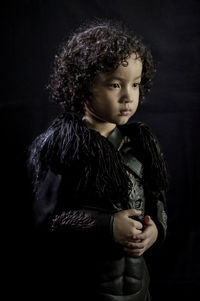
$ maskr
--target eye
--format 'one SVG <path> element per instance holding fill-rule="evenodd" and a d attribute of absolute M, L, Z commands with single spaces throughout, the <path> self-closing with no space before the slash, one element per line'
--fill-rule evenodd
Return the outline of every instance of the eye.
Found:
<path fill-rule="evenodd" d="M 134 83 L 133 86 L 135 88 L 139 87 L 140 85 L 140 83 Z"/>
<path fill-rule="evenodd" d="M 118 83 L 114 83 L 109 85 L 111 86 L 109 87 L 116 88 L 120 88 L 120 85 Z"/>

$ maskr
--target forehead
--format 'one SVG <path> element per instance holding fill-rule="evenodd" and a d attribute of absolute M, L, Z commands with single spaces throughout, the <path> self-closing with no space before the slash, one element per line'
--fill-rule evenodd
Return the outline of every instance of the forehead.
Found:
<path fill-rule="evenodd" d="M 127 80 L 133 80 L 133 79 L 141 77 L 142 71 L 142 62 L 140 58 L 133 53 L 126 61 L 124 64 L 120 64 L 117 69 L 112 72 L 104 73 L 100 73 L 99 75 L 99 79 L 102 80 L 108 80 L 114 78 L 121 78 Z"/>

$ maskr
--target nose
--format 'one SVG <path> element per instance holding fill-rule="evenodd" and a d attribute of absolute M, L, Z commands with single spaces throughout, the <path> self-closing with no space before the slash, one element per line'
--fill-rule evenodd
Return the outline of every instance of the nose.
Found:
<path fill-rule="evenodd" d="M 124 103 L 128 103 L 133 102 L 134 98 L 133 100 L 133 93 L 130 92 L 130 89 L 126 88 L 127 89 L 124 89 L 120 99 L 120 102 Z"/>
<path fill-rule="evenodd" d="M 126 103 L 132 102 L 132 100 L 131 99 L 125 98 L 123 101 Z"/>

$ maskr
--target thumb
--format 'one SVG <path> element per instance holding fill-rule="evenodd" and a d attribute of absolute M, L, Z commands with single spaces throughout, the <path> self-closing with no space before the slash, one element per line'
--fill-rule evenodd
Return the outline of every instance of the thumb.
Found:
<path fill-rule="evenodd" d="M 150 216 L 148 215 L 147 214 L 144 218 L 144 223 L 147 225 L 151 225 L 153 222 Z"/>

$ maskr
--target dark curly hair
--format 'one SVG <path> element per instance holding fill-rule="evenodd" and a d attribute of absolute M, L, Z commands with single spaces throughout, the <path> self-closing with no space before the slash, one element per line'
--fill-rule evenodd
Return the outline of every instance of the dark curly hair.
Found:
<path fill-rule="evenodd" d="M 142 42 L 142 39 L 137 37 L 129 29 L 119 22 L 107 20 L 96 20 L 88 24 L 83 25 L 76 29 L 62 45 L 58 55 L 55 56 L 54 69 L 50 78 L 50 82 L 47 88 L 50 92 L 52 100 L 62 105 L 66 111 L 75 111 L 80 113 L 84 113 L 84 102 L 89 99 L 90 94 L 89 89 L 96 76 L 102 72 L 112 72 L 121 64 L 127 64 L 127 60 L 133 52 L 141 59 L 143 64 L 142 79 L 140 87 L 140 103 L 142 103 L 146 95 L 150 90 L 152 84 L 152 80 L 155 73 L 155 68 L 151 52 Z"/>

